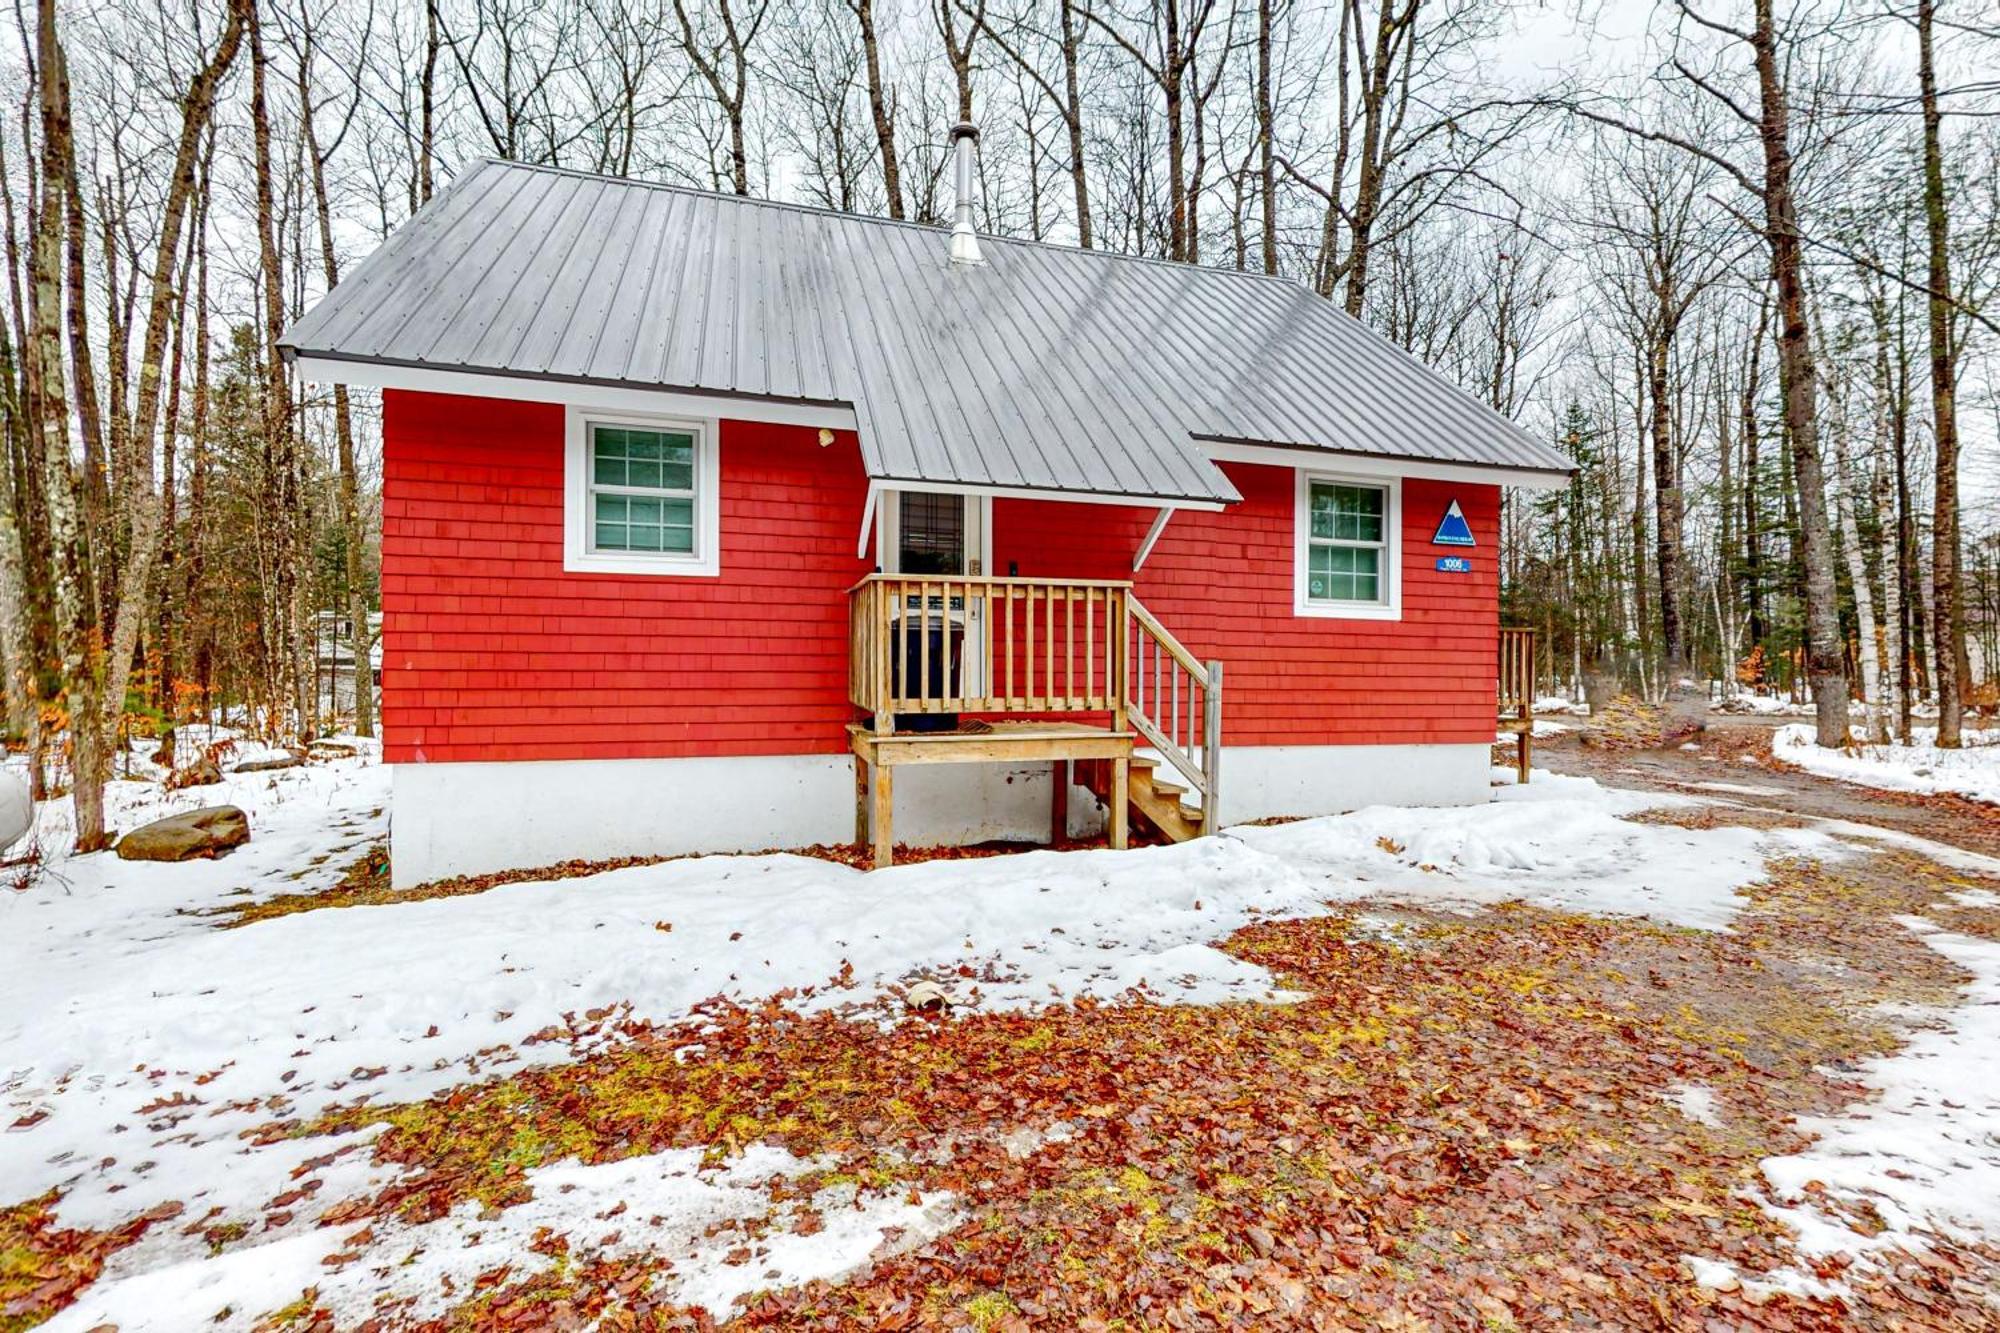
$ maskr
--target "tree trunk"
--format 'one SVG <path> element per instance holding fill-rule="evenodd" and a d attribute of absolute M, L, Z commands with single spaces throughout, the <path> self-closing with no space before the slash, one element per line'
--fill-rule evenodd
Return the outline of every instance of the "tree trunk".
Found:
<path fill-rule="evenodd" d="M 1188 260 L 1187 184 L 1184 158 L 1185 140 L 1183 105 L 1183 82 L 1184 60 L 1181 48 L 1179 0 L 1164 0 L 1165 38 L 1161 67 L 1166 119 L 1169 193 L 1169 257 L 1177 261 Z"/>
<path fill-rule="evenodd" d="M 261 419 L 263 440 L 263 518 L 269 526 L 262 633 L 264 642 L 265 674 L 272 709 L 266 722 L 273 736 L 293 738 L 306 728 L 304 713 L 289 721 L 282 716 L 294 694 L 295 590 L 299 569 L 293 534 L 297 523 L 298 498 L 293 488 L 294 448 L 287 377 L 278 344 L 284 326 L 283 277 L 278 241 L 266 80 L 268 64 L 253 0 L 249 31 L 252 75 L 250 104 L 256 177 L 256 225 L 263 323 L 261 352 L 264 372 Z"/>
<path fill-rule="evenodd" d="M 1939 109 L 1933 43 L 1934 0 L 1917 0 L 1917 15 L 1923 131 L 1924 213 L 1926 218 L 1929 357 L 1934 426 L 1935 472 L 1933 535 L 1934 656 L 1939 712 L 1936 744 L 1943 749 L 1961 746 L 1961 718 L 1966 685 L 1963 603 L 1959 574 L 1960 558 L 1958 479 L 1958 436 L 1955 409 L 1956 355 L 1952 335 L 1948 211 L 1945 197 Z"/>
<path fill-rule="evenodd" d="M 900 170 L 896 148 L 893 115 L 883 84 L 878 37 L 872 0 L 850 0 L 850 9 L 856 16 L 862 39 L 870 111 L 878 146 L 888 211 L 890 218 L 900 220 L 905 217 Z"/>
<path fill-rule="evenodd" d="M 109 774 L 110 756 L 103 729 L 97 723 L 103 712 L 103 643 L 95 608 L 86 532 L 81 524 L 68 430 L 68 405 L 61 324 L 64 173 L 71 133 L 68 94 L 56 24 L 55 0 L 39 0 L 37 7 L 37 97 L 41 137 L 41 197 L 33 229 L 29 294 L 32 336 L 27 348 L 36 405 L 37 461 L 43 479 L 55 576 L 55 606 L 70 723 L 72 787 L 77 853 L 101 850 L 110 843 L 104 820 L 103 789 Z"/>
<path fill-rule="evenodd" d="M 357 735 L 371 738 L 374 734 L 373 675 L 364 570 L 366 534 L 359 503 L 359 480 L 351 410 L 346 386 L 337 385 L 333 388 L 338 476 L 338 495 L 343 541 L 343 575 L 350 628 L 349 647 L 353 657 L 354 727 Z M 322 274 L 329 292 L 339 284 L 340 276 L 332 232 L 332 219 L 324 163 L 312 110 L 308 57 L 301 51 L 298 82 L 305 153 L 310 174 L 319 237 Z"/>
<path fill-rule="evenodd" d="M 1669 363 L 1673 325 L 1663 319 L 1648 348 L 1647 381 L 1656 520 L 1655 546 L 1659 596 L 1663 677 L 1671 690 L 1688 667 L 1680 596 L 1683 505 L 1678 463 L 1672 438 Z"/>
<path fill-rule="evenodd" d="M 438 0 L 425 0 L 425 40 L 420 91 L 421 112 L 418 180 L 419 204 L 428 203 L 433 193 L 433 180 L 435 96 L 435 75 L 440 46 Z"/>
<path fill-rule="evenodd" d="M 1065 87 L 1065 118 L 1069 144 L 1072 181 L 1080 248 L 1087 250 L 1093 248 L 1093 227 L 1085 162 L 1082 103 L 1080 92 L 1078 66 L 1082 30 L 1076 21 L 1073 0 L 1062 0 L 1059 4 Z"/>
<path fill-rule="evenodd" d="M 1807 671 L 1815 702 L 1817 743 L 1825 748 L 1845 745 L 1848 738 L 1848 694 L 1840 631 L 1832 544 L 1818 440 L 1817 368 L 1810 340 L 1803 270 L 1802 243 L 1793 195 L 1788 102 L 1782 79 L 1772 0 L 1756 0 L 1756 25 L 1752 40 L 1760 93 L 1766 234 L 1777 293 L 1778 347 L 1788 440 L 1796 480 L 1807 631 Z"/>
<path fill-rule="evenodd" d="M 1258 0 L 1257 59 L 1257 125 L 1262 254 L 1264 273 L 1275 275 L 1278 271 L 1274 130 L 1271 66 L 1273 33 L 1272 12 L 1273 0 Z"/>
<path fill-rule="evenodd" d="M 1836 474 L 1833 485 L 1838 523 L 1853 593 L 1859 641 L 1857 656 L 1862 675 L 1862 689 L 1869 740 L 1880 745 L 1889 740 L 1882 685 L 1884 674 L 1872 587 L 1856 514 L 1861 491 L 1854 481 L 1847 414 L 1837 404 L 1830 431 L 1834 440 Z"/>

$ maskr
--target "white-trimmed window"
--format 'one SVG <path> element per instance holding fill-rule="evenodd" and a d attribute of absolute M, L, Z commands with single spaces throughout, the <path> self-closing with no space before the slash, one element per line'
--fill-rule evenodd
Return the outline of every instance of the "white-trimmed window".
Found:
<path fill-rule="evenodd" d="M 1299 471 L 1295 528 L 1295 610 L 1298 615 L 1383 619 L 1400 619 L 1400 482 L 1396 479 L 1347 477 Z"/>
<path fill-rule="evenodd" d="M 565 487 L 565 568 L 573 571 L 705 576 L 719 574 L 718 475 L 715 423 L 573 409 L 568 412 Z"/>

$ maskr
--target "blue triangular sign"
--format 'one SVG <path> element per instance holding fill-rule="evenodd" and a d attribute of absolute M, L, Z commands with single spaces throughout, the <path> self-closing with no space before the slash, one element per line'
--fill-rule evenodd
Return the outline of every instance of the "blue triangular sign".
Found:
<path fill-rule="evenodd" d="M 1457 500 L 1452 499 L 1433 537 L 1433 544 L 1439 545 L 1472 547 L 1477 544 Z"/>

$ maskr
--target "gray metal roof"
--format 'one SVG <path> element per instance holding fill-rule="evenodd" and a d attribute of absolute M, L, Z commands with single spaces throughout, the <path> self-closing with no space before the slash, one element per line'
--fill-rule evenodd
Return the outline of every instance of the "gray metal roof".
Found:
<path fill-rule="evenodd" d="M 944 229 L 539 167 L 484 160 L 471 165 L 284 334 L 283 346 L 301 356 L 853 407 L 868 473 L 878 479 L 1207 500 L 1239 498 L 1199 441 L 1226 440 L 1539 471 L 1567 471 L 1567 460 L 1301 285 L 1289 280 L 982 236 L 985 267 L 950 266 Z"/>

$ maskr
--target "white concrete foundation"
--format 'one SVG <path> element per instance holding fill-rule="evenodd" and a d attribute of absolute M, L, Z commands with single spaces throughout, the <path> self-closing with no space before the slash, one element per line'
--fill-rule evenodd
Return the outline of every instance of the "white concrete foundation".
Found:
<path fill-rule="evenodd" d="M 1448 806 L 1482 804 L 1490 799 L 1491 746 L 1476 743 L 1455 745 L 1388 745 L 1225 747 L 1222 757 L 1223 824 L 1276 816 L 1311 816 L 1338 813 L 1371 805 Z"/>
<path fill-rule="evenodd" d="M 393 768 L 391 840 L 393 882 L 400 888 L 452 876 L 549 865 L 566 860 L 771 849 L 850 841 L 854 833 L 853 759 L 838 755 L 402 764 Z M 1489 748 L 1475 745 L 1232 747 L 1223 756 L 1224 823 L 1281 815 L 1319 815 L 1375 804 L 1464 805 L 1488 799 Z M 1050 815 L 1050 764 L 899 765 L 895 783 L 896 841 L 917 845 L 973 843 L 998 839 L 1047 841 Z M 1087 790 L 1073 786 L 1069 803 L 1071 836 L 1101 832 L 1105 815 Z"/>

